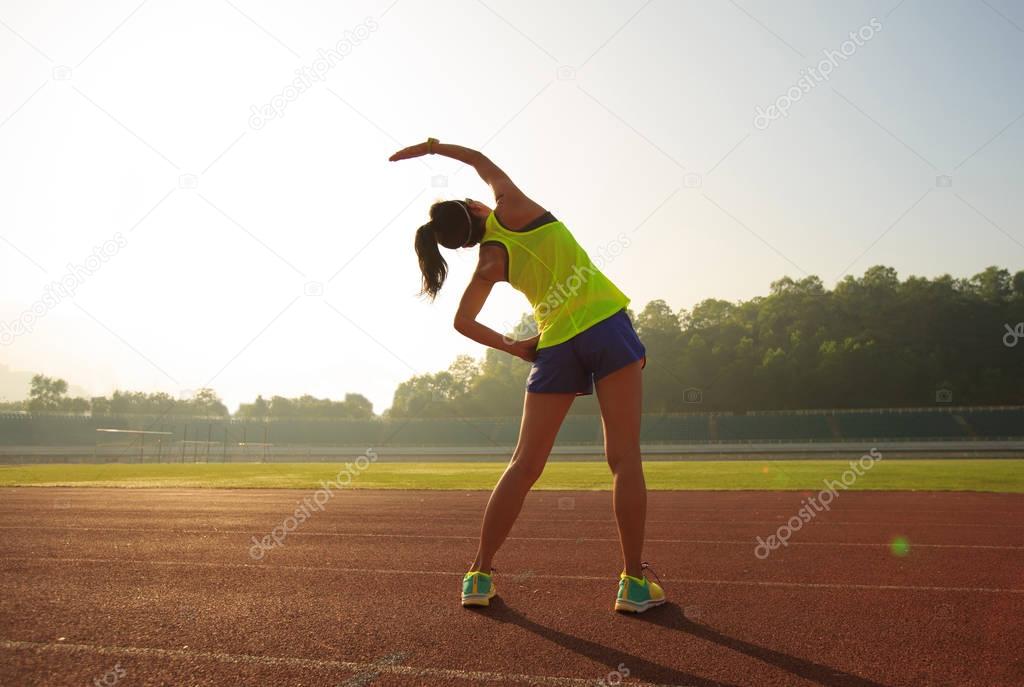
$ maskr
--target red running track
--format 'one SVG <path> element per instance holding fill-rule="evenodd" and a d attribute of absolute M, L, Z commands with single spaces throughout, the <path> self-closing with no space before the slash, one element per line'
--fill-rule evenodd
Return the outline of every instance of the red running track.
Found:
<path fill-rule="evenodd" d="M 801 686 L 1024 685 L 1024 496 L 1007 494 L 846 492 L 765 559 L 755 556 L 756 538 L 769 536 L 801 507 L 799 492 L 651 492 L 647 552 L 673 603 L 635 618 L 611 612 L 620 560 L 608 492 L 534 492 L 496 564 L 499 597 L 488 610 L 468 611 L 458 605 L 459 577 L 474 552 L 477 527 L 487 495 L 481 492 L 354 491 L 339 493 L 258 560 L 249 556 L 253 538 L 271 533 L 309 492 L 284 490 L 0 489 L 0 685 L 323 685 L 338 686 L 519 684 L 560 686 L 610 684 Z M 905 555 L 895 555 L 889 545 L 898 536 L 910 542 Z"/>

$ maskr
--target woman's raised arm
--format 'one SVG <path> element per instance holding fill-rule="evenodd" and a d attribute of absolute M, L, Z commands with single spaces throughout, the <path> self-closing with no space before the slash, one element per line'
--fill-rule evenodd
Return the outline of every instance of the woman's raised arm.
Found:
<path fill-rule="evenodd" d="M 491 187 L 496 203 L 501 209 L 504 220 L 512 224 L 526 223 L 542 213 L 544 209 L 525 195 L 511 180 L 508 175 L 484 154 L 471 148 L 453 144 L 441 143 L 434 139 L 429 138 L 427 142 L 416 144 L 395 152 L 388 160 L 395 161 L 413 158 L 429 154 L 437 154 L 457 160 L 473 167 L 483 181 Z"/>

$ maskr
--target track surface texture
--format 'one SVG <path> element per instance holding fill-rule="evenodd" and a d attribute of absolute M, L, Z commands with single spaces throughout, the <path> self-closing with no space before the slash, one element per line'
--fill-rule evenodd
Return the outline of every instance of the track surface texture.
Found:
<path fill-rule="evenodd" d="M 796 686 L 1024 685 L 1024 494 L 846 492 L 763 559 L 755 555 L 756 537 L 767 538 L 800 510 L 803 492 L 651 492 L 646 553 L 664 582 L 672 603 L 637 617 L 611 611 L 620 564 L 609 492 L 535 492 L 530 495 L 511 537 L 495 562 L 499 596 L 488 610 L 465 610 L 457 602 L 461 574 L 474 553 L 477 528 L 488 494 L 481 492 L 339 491 L 269 551 L 251 548 L 315 493 L 290 490 L 0 489 L 0 685 L 322 685 L 352 687 L 395 685 L 584 685 L 613 684 Z M 901 537 L 909 546 L 890 546 Z"/>

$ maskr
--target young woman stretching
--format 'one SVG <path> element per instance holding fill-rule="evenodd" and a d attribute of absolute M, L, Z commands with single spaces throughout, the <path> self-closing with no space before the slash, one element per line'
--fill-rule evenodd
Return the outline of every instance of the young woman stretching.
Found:
<path fill-rule="evenodd" d="M 602 421 L 607 461 L 613 473 L 613 501 L 624 565 L 614 609 L 639 613 L 666 601 L 661 586 L 644 578 L 642 558 L 646 512 L 646 489 L 639 444 L 641 413 L 641 370 L 646 361 L 645 349 L 634 330 L 625 309 L 630 300 L 597 269 L 563 223 L 523 193 L 491 160 L 478 151 L 432 139 L 395 152 L 391 162 L 431 154 L 439 154 L 471 165 L 494 192 L 495 209 L 473 200 L 436 202 L 430 209 L 430 221 L 419 228 L 414 239 L 425 294 L 435 297 L 447 277 L 447 264 L 438 247 L 454 249 L 480 246 L 477 269 L 463 295 L 453 324 L 456 330 L 475 341 L 534 363 L 527 382 L 519 439 L 510 462 L 491 495 L 485 511 L 476 557 L 462 583 L 463 606 L 487 606 L 496 592 L 491 573 L 493 557 L 509 533 L 533 484 L 541 475 L 562 422 L 576 396 L 590 394 L 596 386 Z M 526 296 L 532 306 L 540 335 L 514 342 L 476 320 L 495 283 L 505 280 Z"/>

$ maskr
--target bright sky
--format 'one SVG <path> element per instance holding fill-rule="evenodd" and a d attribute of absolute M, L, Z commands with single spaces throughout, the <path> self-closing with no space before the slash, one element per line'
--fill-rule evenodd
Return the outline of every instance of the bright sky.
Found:
<path fill-rule="evenodd" d="M 417 299 L 418 273 L 411 240 L 433 199 L 489 196 L 472 171 L 440 157 L 388 164 L 391 151 L 431 136 L 485 150 L 525 191 L 565 221 L 592 255 L 630 243 L 604 267 L 638 308 L 656 297 L 685 309 L 705 298 L 749 299 L 782 275 L 818 274 L 830 288 L 841 275 L 882 263 L 902 274 L 968 276 L 994 263 L 1014 271 L 1024 267 L 1024 121 L 1024 8 L 1010 0 L 818 2 L 461 0 L 279 3 L 266 0 L 158 0 L 94 3 L 0 1 L 0 344 L 0 362 L 13 369 L 56 374 L 97 395 L 116 388 L 177 393 L 212 385 L 233 408 L 259 394 L 342 396 L 346 391 L 367 394 L 378 412 L 389 406 L 394 387 L 414 373 L 442 370 L 458 353 L 482 354 L 482 349 L 452 330 L 452 315 L 476 255 L 454 256 L 449 284 L 434 305 Z M 515 323 L 528 306 L 507 287 L 498 291 L 484 313 L 488 324 Z M 254 122 L 251 108 L 277 101 L 281 116 Z M 3 333 L 35 305 L 31 333 Z M 786 117 L 754 119 L 760 111 L 782 98 Z M 284 93 L 293 80 L 316 71 L 302 92 Z M 347 39 L 332 63 L 319 57 Z M 47 291 L 62 278 L 75 293 Z"/>

